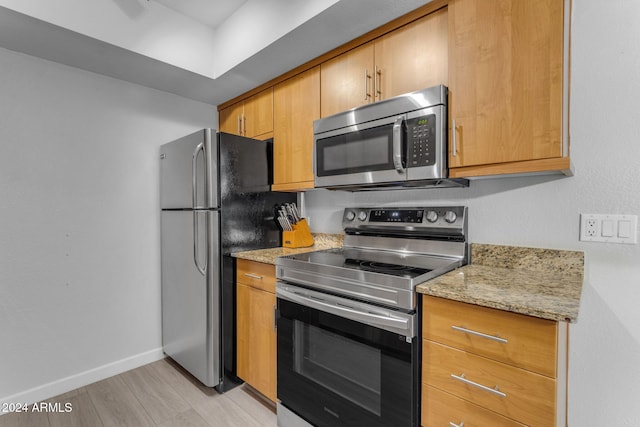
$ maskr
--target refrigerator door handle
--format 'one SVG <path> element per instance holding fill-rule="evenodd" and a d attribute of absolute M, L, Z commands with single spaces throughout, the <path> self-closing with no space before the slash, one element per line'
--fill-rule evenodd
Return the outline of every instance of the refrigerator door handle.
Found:
<path fill-rule="evenodd" d="M 192 162 L 192 208 L 195 209 L 198 207 L 197 204 L 197 158 L 201 150 L 204 156 L 205 152 L 204 143 L 199 143 L 196 147 L 193 153 Z M 205 180 L 205 196 L 206 194 L 206 179 Z M 206 160 L 205 162 L 205 169 L 206 167 Z M 206 172 L 204 176 L 206 177 Z"/>
<path fill-rule="evenodd" d="M 195 265 L 200 273 L 204 276 L 206 275 L 206 271 L 208 266 L 206 262 L 204 266 L 201 266 L 198 255 L 199 237 L 199 232 L 198 215 L 199 211 L 195 210 L 193 212 L 193 231 L 194 235 L 193 242 L 193 253 L 194 261 Z"/>
<path fill-rule="evenodd" d="M 206 154 L 205 151 L 204 143 L 199 143 L 193 153 L 192 162 L 192 198 L 193 218 L 193 232 L 194 236 L 193 241 L 193 249 L 194 262 L 199 272 L 204 276 L 206 273 L 207 265 L 201 266 L 198 255 L 199 239 L 199 227 L 197 205 L 197 158 L 201 150 L 204 156 Z M 205 179 L 205 196 L 207 193 L 207 187 Z M 206 160 L 205 162 L 205 169 L 206 167 Z M 205 176 L 207 176 L 206 171 L 205 172 Z"/>

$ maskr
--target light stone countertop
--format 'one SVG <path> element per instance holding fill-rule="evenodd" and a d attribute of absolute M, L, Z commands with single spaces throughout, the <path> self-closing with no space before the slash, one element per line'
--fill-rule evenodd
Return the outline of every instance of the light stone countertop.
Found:
<path fill-rule="evenodd" d="M 420 293 L 557 321 L 577 322 L 583 280 L 584 260 L 583 252 L 471 243 L 471 264 L 418 285 L 416 292 Z M 329 234 L 313 234 L 315 242 L 312 247 L 298 248 L 286 248 L 282 247 L 233 253 L 234 257 L 275 265 L 277 257 L 339 247 L 343 245 L 343 235 Z"/>
<path fill-rule="evenodd" d="M 331 234 L 313 233 L 314 241 L 314 245 L 309 247 L 299 248 L 291 248 L 281 247 L 248 251 L 232 253 L 232 256 L 238 258 L 275 265 L 277 257 L 295 254 L 339 247 L 342 247 L 343 243 L 343 235 Z"/>
<path fill-rule="evenodd" d="M 572 322 L 577 321 L 583 280 L 584 252 L 478 244 L 471 243 L 471 264 L 460 268 L 419 285 L 416 291 L 420 293 L 552 320 Z"/>

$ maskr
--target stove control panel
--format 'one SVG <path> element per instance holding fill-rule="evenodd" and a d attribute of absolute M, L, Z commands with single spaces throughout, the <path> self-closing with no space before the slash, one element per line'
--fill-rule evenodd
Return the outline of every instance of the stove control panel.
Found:
<path fill-rule="evenodd" d="M 467 209 L 463 206 L 447 206 L 443 207 L 403 208 L 346 208 L 343 215 L 343 228 L 348 229 L 402 228 L 409 229 L 461 229 L 465 227 Z"/>
<path fill-rule="evenodd" d="M 424 210 L 413 210 L 415 209 L 407 210 L 395 209 L 391 210 L 385 209 L 378 209 L 376 210 L 371 210 L 369 218 L 369 222 L 394 222 L 417 223 L 422 223 L 424 214 Z"/>

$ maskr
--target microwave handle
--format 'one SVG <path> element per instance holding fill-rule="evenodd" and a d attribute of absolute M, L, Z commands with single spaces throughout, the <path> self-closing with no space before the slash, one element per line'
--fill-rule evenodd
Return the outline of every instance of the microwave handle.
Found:
<path fill-rule="evenodd" d="M 402 124 L 404 121 L 404 117 L 401 116 L 396 119 L 393 126 L 392 137 L 393 163 L 396 170 L 399 174 L 403 174 L 405 171 L 402 161 Z"/>

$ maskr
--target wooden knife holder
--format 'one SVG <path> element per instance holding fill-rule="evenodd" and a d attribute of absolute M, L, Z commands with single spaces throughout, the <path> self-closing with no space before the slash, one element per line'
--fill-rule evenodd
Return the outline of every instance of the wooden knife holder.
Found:
<path fill-rule="evenodd" d="M 306 220 L 303 218 L 295 224 L 292 225 L 293 229 L 292 231 L 283 231 L 283 235 L 282 237 L 283 243 L 283 247 L 294 248 L 308 247 L 314 245 L 314 240 Z"/>

